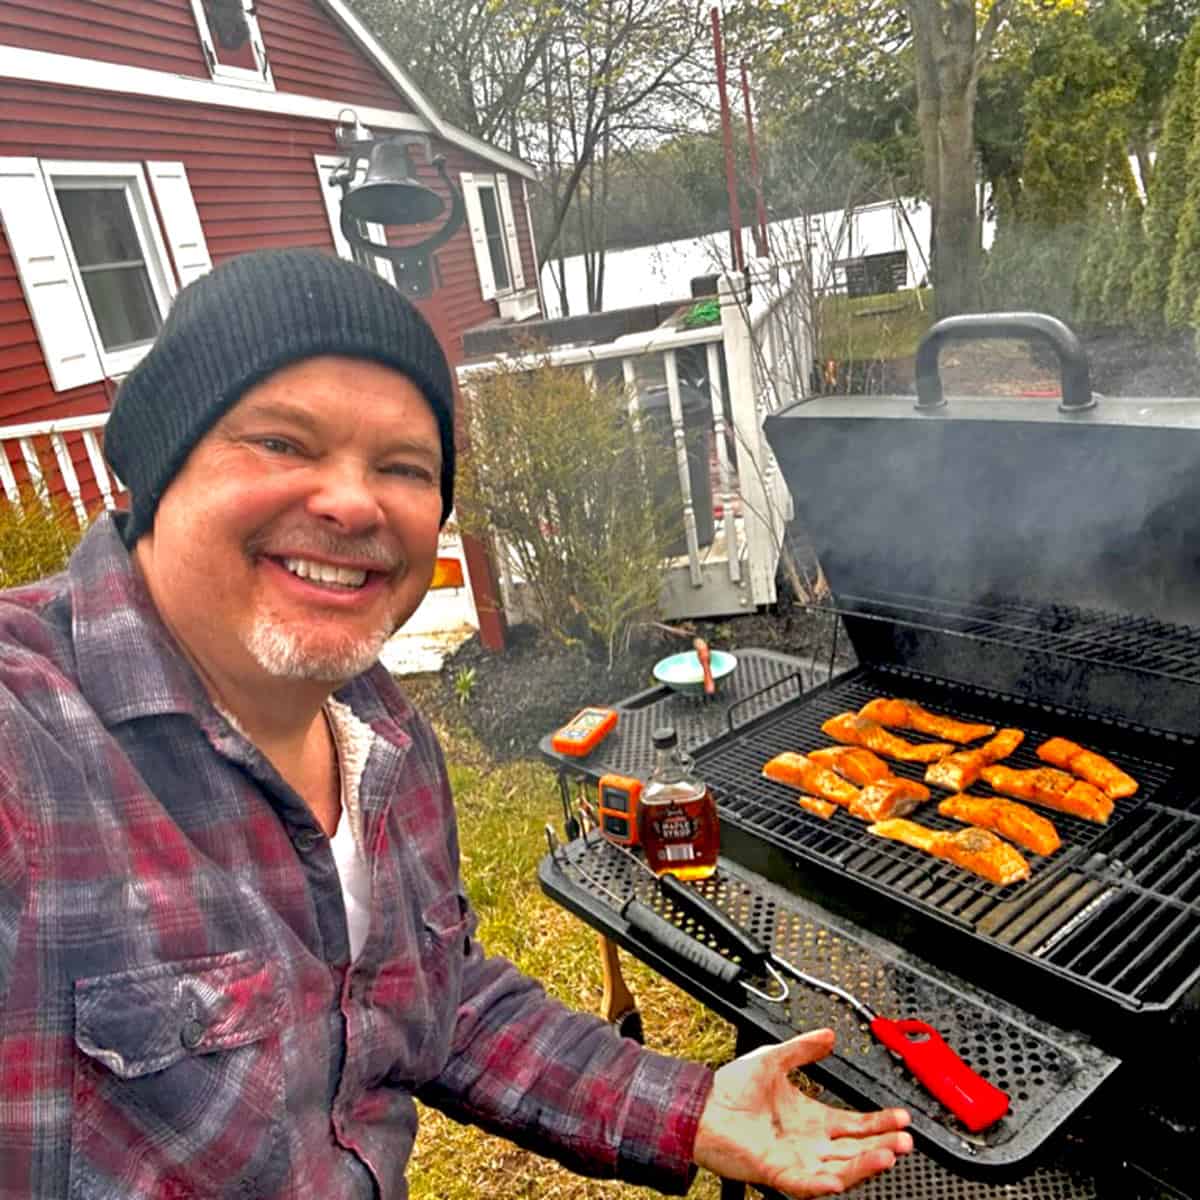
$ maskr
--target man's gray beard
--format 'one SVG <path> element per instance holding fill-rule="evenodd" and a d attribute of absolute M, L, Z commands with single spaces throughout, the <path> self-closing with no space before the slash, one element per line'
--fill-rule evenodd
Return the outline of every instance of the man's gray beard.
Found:
<path fill-rule="evenodd" d="M 316 654 L 306 649 L 301 636 L 280 627 L 268 619 L 261 618 L 255 621 L 245 640 L 246 648 L 258 664 L 269 674 L 278 678 L 335 683 L 342 683 L 362 673 L 376 662 L 390 634 L 382 630 L 347 646 L 343 651 Z"/>

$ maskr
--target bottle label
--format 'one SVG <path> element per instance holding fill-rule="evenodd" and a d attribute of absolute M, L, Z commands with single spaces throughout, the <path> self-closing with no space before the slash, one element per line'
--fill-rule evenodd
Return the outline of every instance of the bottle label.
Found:
<path fill-rule="evenodd" d="M 696 857 L 695 849 L 691 843 L 663 846 L 661 854 L 662 858 L 670 862 L 677 862 L 690 861 Z"/>
<path fill-rule="evenodd" d="M 700 825 L 685 813 L 676 811 L 671 813 L 659 821 L 654 822 L 656 834 L 663 842 L 689 842 L 697 833 Z"/>

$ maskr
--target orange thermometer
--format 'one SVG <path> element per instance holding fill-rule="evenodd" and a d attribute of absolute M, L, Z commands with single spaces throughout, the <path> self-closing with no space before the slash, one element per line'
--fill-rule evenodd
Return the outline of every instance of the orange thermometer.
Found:
<path fill-rule="evenodd" d="M 640 779 L 613 774 L 607 774 L 600 779 L 598 787 L 598 821 L 601 832 L 611 841 L 624 846 L 632 846 L 638 844 L 637 808 L 643 785 Z"/>
<path fill-rule="evenodd" d="M 618 716 L 615 709 L 601 707 L 587 707 L 576 714 L 569 722 L 554 733 L 551 738 L 551 746 L 558 753 L 574 757 L 583 757 L 589 754 L 611 731 L 617 724 Z"/>

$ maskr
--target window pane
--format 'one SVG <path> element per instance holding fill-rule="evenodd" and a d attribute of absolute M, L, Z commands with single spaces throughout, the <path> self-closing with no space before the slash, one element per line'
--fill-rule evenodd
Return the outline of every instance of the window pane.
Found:
<path fill-rule="evenodd" d="M 124 186 L 76 188 L 56 186 L 56 194 L 104 350 L 111 352 L 153 339 L 161 324 L 161 318 Z"/>
<path fill-rule="evenodd" d="M 104 349 L 109 352 L 152 340 L 161 325 L 161 318 L 145 266 L 139 263 L 132 266 L 94 268 L 83 272 L 84 284 Z"/>
<path fill-rule="evenodd" d="M 203 7 L 208 20 L 209 30 L 218 62 L 223 66 L 236 67 L 257 72 L 259 68 L 251 41 L 251 30 L 246 16 L 244 0 L 203 0 Z"/>
<path fill-rule="evenodd" d="M 508 291 L 511 286 L 508 267 L 504 235 L 501 225 L 495 191 L 492 187 L 479 187 L 478 192 L 495 284 L 498 291 Z"/>
<path fill-rule="evenodd" d="M 56 188 L 56 195 L 66 224 L 77 263 L 82 267 L 142 260 L 142 253 L 124 187 L 96 188 Z"/>

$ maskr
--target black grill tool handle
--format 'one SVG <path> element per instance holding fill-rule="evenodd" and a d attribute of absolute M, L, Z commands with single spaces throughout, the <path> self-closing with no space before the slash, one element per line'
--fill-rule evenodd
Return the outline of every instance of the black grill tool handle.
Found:
<path fill-rule="evenodd" d="M 962 315 L 946 318 L 934 324 L 923 337 L 918 347 L 916 361 L 917 410 L 924 413 L 939 410 L 946 405 L 939 372 L 939 357 L 942 347 L 950 340 L 1001 339 L 1023 340 L 1034 336 L 1049 341 L 1057 352 L 1061 371 L 1062 399 L 1058 407 L 1064 413 L 1084 411 L 1093 408 L 1096 402 L 1092 394 L 1088 361 L 1081 343 L 1072 330 L 1062 322 L 1046 314 L 1031 312 L 1012 312 Z"/>
<path fill-rule="evenodd" d="M 748 933 L 719 907 L 675 877 L 668 874 L 659 877 L 658 884 L 662 894 L 679 909 L 716 934 L 741 958 L 743 968 L 748 974 L 758 976 L 763 974 L 769 951 L 765 945 Z"/>
<path fill-rule="evenodd" d="M 670 953 L 722 984 L 730 984 L 738 981 L 743 971 L 742 966 L 705 945 L 669 922 L 640 900 L 631 899 L 622 907 L 621 914 L 631 927 L 641 933 L 650 944 Z"/>

